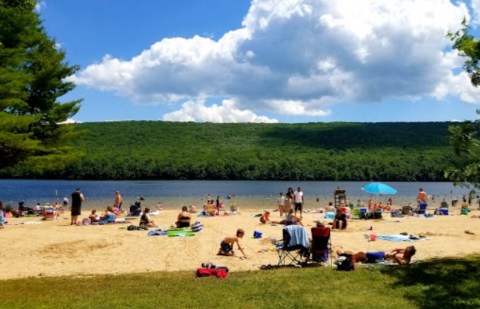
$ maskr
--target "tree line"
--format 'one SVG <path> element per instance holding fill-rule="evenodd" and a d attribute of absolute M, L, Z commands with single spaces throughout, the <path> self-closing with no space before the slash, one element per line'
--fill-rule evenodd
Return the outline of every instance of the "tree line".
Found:
<path fill-rule="evenodd" d="M 71 124 L 76 131 L 84 133 L 69 145 L 77 153 L 86 153 L 83 157 L 67 167 L 49 170 L 37 169 L 34 164 L 23 164 L 0 170 L 0 177 L 83 179 L 160 179 L 279 180 L 345 180 L 426 181 L 444 181 L 445 170 L 459 162 L 447 140 L 449 122 L 408 123 L 355 123 L 251 124 L 180 123 L 156 121 L 123 121 L 116 122 Z"/>

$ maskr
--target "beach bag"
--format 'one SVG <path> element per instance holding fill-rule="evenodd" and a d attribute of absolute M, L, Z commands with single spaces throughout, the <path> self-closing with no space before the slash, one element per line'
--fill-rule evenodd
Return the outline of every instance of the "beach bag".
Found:
<path fill-rule="evenodd" d="M 91 223 L 91 219 L 89 218 L 84 218 L 82 221 L 82 225 L 90 225 Z"/>
<path fill-rule="evenodd" d="M 191 230 L 194 232 L 199 232 L 203 229 L 203 225 L 199 222 L 198 221 L 194 223 L 191 226 Z"/>
<path fill-rule="evenodd" d="M 341 254 L 338 259 L 333 263 L 337 265 L 337 270 L 344 271 L 350 271 L 355 269 L 355 258 L 353 255 L 349 254 Z"/>
<path fill-rule="evenodd" d="M 223 268 L 198 268 L 196 274 L 197 277 L 202 277 L 215 276 L 218 278 L 226 278 L 228 273 L 228 270 L 229 269 L 221 267 Z"/>

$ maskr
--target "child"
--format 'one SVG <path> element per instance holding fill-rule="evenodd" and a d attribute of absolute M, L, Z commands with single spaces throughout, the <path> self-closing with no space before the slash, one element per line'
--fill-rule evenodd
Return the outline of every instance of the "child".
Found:
<path fill-rule="evenodd" d="M 236 236 L 230 237 L 225 237 L 223 241 L 221 242 L 219 252 L 218 251 L 217 255 L 234 256 L 233 246 L 235 242 L 236 243 L 238 247 L 238 248 L 242 253 L 245 258 L 247 258 L 247 257 L 241 246 L 240 247 L 239 239 L 244 237 L 245 232 L 243 229 L 238 229 L 236 233 Z"/>
<path fill-rule="evenodd" d="M 91 221 L 91 223 L 95 223 L 99 221 L 97 215 L 97 210 L 95 209 L 94 208 L 91 212 L 90 216 L 89 214 L 89 218 Z"/>
<path fill-rule="evenodd" d="M 150 218 L 151 217 L 147 214 L 151 211 L 150 210 L 147 206 L 144 210 L 144 212 L 140 219 L 140 223 L 139 226 L 146 227 L 156 227 L 156 224 L 154 220 Z"/>
<path fill-rule="evenodd" d="M 260 218 L 260 222 L 264 224 L 270 221 L 269 218 L 270 212 L 265 210 L 261 217 Z"/>

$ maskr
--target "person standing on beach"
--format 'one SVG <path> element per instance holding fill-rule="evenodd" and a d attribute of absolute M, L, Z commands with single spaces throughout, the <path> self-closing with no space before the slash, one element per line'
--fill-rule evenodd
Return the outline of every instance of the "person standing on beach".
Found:
<path fill-rule="evenodd" d="M 302 218 L 303 207 L 304 201 L 304 195 L 301 189 L 301 187 L 298 187 L 294 194 L 295 210 L 295 216 L 297 215 L 297 211 L 301 212 L 300 213 L 300 218 Z"/>
<path fill-rule="evenodd" d="M 4 217 L 5 219 L 3 208 L 3 204 L 0 200 L 0 229 L 3 229 L 4 227 L 5 221 Z"/>
<path fill-rule="evenodd" d="M 68 206 L 69 202 L 69 200 L 67 196 L 66 195 L 63 199 L 63 207 L 66 208 Z"/>
<path fill-rule="evenodd" d="M 424 188 L 420 188 L 416 199 L 419 204 L 427 204 L 427 200 L 428 198 L 427 193 L 422 189 Z"/>
<path fill-rule="evenodd" d="M 123 203 L 123 199 L 120 193 L 120 191 L 116 191 L 114 201 L 113 207 L 116 208 L 121 209 L 121 207 Z"/>
<path fill-rule="evenodd" d="M 285 195 L 284 197 L 283 192 L 280 192 L 277 200 L 278 210 L 279 208 L 280 217 L 283 217 L 283 215 L 285 212 Z"/>
<path fill-rule="evenodd" d="M 82 201 L 84 201 L 85 200 L 83 195 L 80 190 L 80 188 L 77 188 L 71 195 L 72 204 L 71 209 L 71 225 L 75 225 L 77 224 L 78 216 L 81 215 L 81 209 Z"/>
<path fill-rule="evenodd" d="M 285 201 L 285 214 L 288 214 L 290 209 L 294 210 L 293 209 L 292 205 L 294 198 L 294 193 L 292 188 L 290 187 L 289 187 L 286 194 Z"/>

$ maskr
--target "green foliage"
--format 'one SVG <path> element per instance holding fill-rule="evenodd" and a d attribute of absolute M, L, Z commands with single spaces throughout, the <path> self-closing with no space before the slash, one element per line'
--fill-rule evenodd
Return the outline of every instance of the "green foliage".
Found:
<path fill-rule="evenodd" d="M 467 24 L 465 18 L 462 23 L 462 29 L 454 33 L 447 34 L 454 43 L 453 48 L 458 50 L 459 54 L 467 58 L 465 61 L 464 66 L 465 71 L 469 74 L 471 81 L 474 86 L 480 85 L 480 70 L 479 66 L 480 54 L 480 40 L 476 39 L 471 35 L 469 34 L 470 28 Z"/>
<path fill-rule="evenodd" d="M 451 126 L 449 129 L 450 133 L 448 140 L 455 152 L 460 158 L 456 163 L 456 165 L 451 167 L 446 170 L 445 175 L 456 184 L 467 186 L 473 185 L 475 187 L 480 188 L 480 152 L 479 129 L 479 121 L 474 122 L 466 121 L 461 125 Z M 480 69 L 479 65 L 480 57 L 480 40 L 475 38 L 469 34 L 470 29 L 465 20 L 462 23 L 462 29 L 452 34 L 448 35 L 454 43 L 454 48 L 463 56 L 467 58 L 464 64 L 464 68 L 470 77 L 471 83 L 475 86 L 480 86 Z M 480 114 L 478 110 L 476 114 Z"/>
<path fill-rule="evenodd" d="M 286 268 L 265 271 L 231 272 L 226 279 L 208 278 L 194 278 L 194 272 L 170 272 L 117 275 L 104 275 L 85 277 L 33 278 L 0 281 L 0 289 L 3 293 L 0 308 L 214 308 L 218 307 L 241 308 L 436 308 L 478 308 L 480 304 L 478 293 L 480 286 L 480 256 L 471 256 L 463 259 L 438 259 L 402 267 L 388 267 L 382 266 L 371 268 L 358 267 L 354 272 L 338 272 L 329 267 Z"/>
<path fill-rule="evenodd" d="M 88 179 L 197 179 L 316 180 L 371 180 L 416 181 L 443 180 L 444 171 L 452 164 L 451 152 L 445 138 L 448 132 L 448 123 L 319 123 L 297 124 L 236 124 L 180 123 L 153 121 L 131 121 L 127 122 L 89 123 L 69 125 L 87 133 L 72 145 L 78 150 L 86 153 L 85 157 L 64 170 L 48 173 L 37 172 L 34 167 L 21 167 L 0 176 L 73 178 Z"/>
<path fill-rule="evenodd" d="M 458 157 L 454 165 L 448 168 L 445 173 L 446 177 L 448 178 L 456 184 L 468 187 L 472 185 L 477 188 L 480 188 L 480 163 L 478 158 L 480 157 L 479 122 L 473 122 L 467 121 L 460 125 L 450 126 L 449 129 L 450 134 L 447 138 L 448 142 L 452 145 L 454 152 Z"/>
<path fill-rule="evenodd" d="M 73 128 L 59 124 L 78 112 L 80 100 L 62 103 L 56 100 L 74 88 L 73 83 L 64 80 L 78 70 L 78 66 L 70 66 L 64 62 L 65 53 L 57 48 L 55 41 L 49 38 L 41 24 L 38 14 L 34 12 L 36 2 L 32 0 L 0 0 L 0 158 L 0 168 L 12 167 L 19 163 L 29 162 L 30 166 L 37 165 L 35 170 L 44 171 L 54 168 L 63 168 L 70 163 L 79 159 L 81 153 L 72 154 L 72 147 L 65 146 L 65 142 L 74 136 Z"/>

